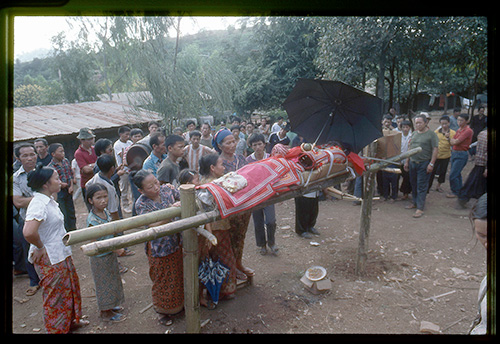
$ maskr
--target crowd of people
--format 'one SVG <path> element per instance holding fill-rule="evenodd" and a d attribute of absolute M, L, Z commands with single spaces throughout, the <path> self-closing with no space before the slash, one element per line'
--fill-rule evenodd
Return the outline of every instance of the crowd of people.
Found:
<path fill-rule="evenodd" d="M 82 317 L 79 283 L 69 247 L 64 246 L 61 239 L 66 232 L 76 229 L 75 201 L 82 196 L 88 212 L 86 227 L 93 226 L 124 218 L 125 213 L 134 216 L 180 205 L 179 185 L 188 183 L 196 185 L 207 183 L 243 166 L 267 158 L 277 144 L 297 146 L 304 142 L 302 137 L 292 132 L 282 117 L 271 126 L 264 118 L 259 124 L 235 118 L 227 128 L 223 121 L 217 129 L 204 122 L 198 130 L 194 121 L 187 121 L 185 129 L 175 128 L 170 134 L 156 122 L 149 122 L 147 136 L 140 128 L 120 127 L 118 133 L 119 139 L 114 142 L 106 138 L 97 139 L 90 128 L 82 128 L 77 137 L 80 143 L 71 162 L 66 158 L 63 145 L 59 143 L 48 144 L 43 138 L 16 146 L 13 180 L 14 224 L 14 275 L 28 274 L 30 282 L 26 294 L 33 295 L 42 287 L 44 323 L 47 333 L 66 333 L 87 323 Z M 429 128 L 430 115 L 416 115 L 411 123 L 407 118 L 389 113 L 383 120 L 384 130 L 401 132 L 401 152 L 420 146 L 423 150 L 405 161 L 400 175 L 384 171 L 377 178 L 379 195 L 385 200 L 407 199 L 411 201 L 407 207 L 415 209 L 414 218 L 422 217 L 427 193 L 432 189 L 433 181 L 437 175 L 436 191 L 441 192 L 449 164 L 451 193 L 445 196 L 457 198 L 459 206 L 464 207 L 471 198 L 478 198 L 486 192 L 487 160 L 486 117 L 482 108 L 471 120 L 458 109 L 452 116 L 443 115 L 439 120 L 440 126 L 434 131 Z M 251 278 L 256 272 L 242 261 L 246 233 L 252 216 L 257 250 L 262 254 L 278 255 L 279 249 L 275 239 L 276 217 L 274 204 L 262 209 L 213 222 L 205 226 L 217 239 L 217 246 L 199 235 L 199 261 L 209 258 L 220 261 L 229 271 L 220 291 L 220 301 L 235 297 L 237 283 Z M 153 306 L 162 324 L 169 325 L 183 311 L 184 303 L 182 249 L 182 235 L 176 234 L 147 242 L 145 248 L 152 285 Z M 127 271 L 118 258 L 136 253 L 127 248 L 91 257 L 90 262 L 101 319 L 117 323 L 127 318 L 123 310 L 124 294 L 120 274 Z M 301 237 L 308 238 L 321 234 L 315 229 L 321 192 L 314 192 L 296 198 L 295 232 Z M 150 153 L 140 166 L 127 164 L 129 148 L 140 142 L 150 147 Z M 206 289 L 200 283 L 200 303 L 209 308 L 216 306 Z M 467 160 L 474 158 L 474 168 L 463 184 L 462 172 Z M 352 194 L 362 197 L 362 176 L 352 182 Z M 149 224 L 154 227 L 169 221 Z"/>

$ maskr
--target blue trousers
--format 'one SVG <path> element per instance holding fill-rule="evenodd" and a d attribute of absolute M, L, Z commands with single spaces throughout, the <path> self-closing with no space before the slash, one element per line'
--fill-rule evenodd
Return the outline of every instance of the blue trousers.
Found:
<path fill-rule="evenodd" d="M 426 197 L 429 183 L 429 179 L 430 175 L 427 171 L 427 167 L 430 161 L 429 160 L 418 163 L 410 161 L 409 168 L 410 182 L 412 189 L 412 196 L 413 202 L 416 206 L 416 208 L 423 211 L 425 204 Z"/>
<path fill-rule="evenodd" d="M 463 169 L 467 163 L 468 159 L 468 151 L 452 151 L 450 161 L 451 165 L 449 179 L 451 192 L 456 195 L 459 195 L 460 190 L 463 184 L 462 181 L 462 177 L 461 173 Z"/>

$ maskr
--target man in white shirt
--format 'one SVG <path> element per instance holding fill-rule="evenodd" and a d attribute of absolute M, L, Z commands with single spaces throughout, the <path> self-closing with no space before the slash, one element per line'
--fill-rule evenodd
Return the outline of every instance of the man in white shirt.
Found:
<path fill-rule="evenodd" d="M 84 185 L 87 187 L 92 184 L 99 183 L 105 186 L 108 191 L 108 205 L 106 208 L 109 212 L 112 219 L 115 220 L 119 220 L 120 218 L 118 210 L 119 206 L 119 198 L 117 194 L 113 183 L 110 178 L 114 174 L 115 170 L 115 160 L 113 156 L 107 154 L 103 154 L 97 159 L 96 163 L 99 168 L 99 173 L 97 173 Z"/>
<path fill-rule="evenodd" d="M 118 129 L 119 138 L 113 145 L 116 162 L 118 166 L 122 165 L 123 161 L 124 153 L 127 148 L 134 143 L 130 140 L 130 133 L 131 129 L 127 126 L 123 126 Z M 129 171 L 128 167 L 124 166 L 125 173 L 120 176 L 119 184 L 121 196 L 121 200 L 123 205 L 123 210 L 129 213 L 131 212 L 132 202 L 131 192 L 130 190 Z"/>
<path fill-rule="evenodd" d="M 16 157 L 21 163 L 21 167 L 13 174 L 13 204 L 19 210 L 18 225 L 16 229 L 13 233 L 13 251 L 16 270 L 14 275 L 27 272 L 30 280 L 30 286 L 26 291 L 26 295 L 31 296 L 35 294 L 39 288 L 39 278 L 33 266 L 28 260 L 29 243 L 25 239 L 22 232 L 26 216 L 26 210 L 34 195 L 33 190 L 28 186 L 27 179 L 27 175 L 30 171 L 34 170 L 37 162 L 37 156 L 34 145 L 29 143 L 23 143 L 16 147 L 14 152 Z"/>
<path fill-rule="evenodd" d="M 278 117 L 278 121 L 275 123 L 273 125 L 271 129 L 271 133 L 279 132 L 281 129 L 283 125 L 283 117 Z"/>

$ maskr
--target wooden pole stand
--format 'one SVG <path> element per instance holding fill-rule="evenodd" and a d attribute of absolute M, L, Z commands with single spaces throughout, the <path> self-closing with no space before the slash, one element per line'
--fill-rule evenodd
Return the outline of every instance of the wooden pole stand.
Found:
<path fill-rule="evenodd" d="M 200 321 L 199 282 L 198 273 L 198 241 L 196 228 L 190 228 L 182 232 L 183 244 L 183 257 L 184 279 L 184 298 L 186 322 L 186 333 L 200 333 Z M 195 186 L 191 184 L 186 184 L 179 187 L 181 203 L 181 217 L 185 219 L 196 215 L 195 190 Z"/>

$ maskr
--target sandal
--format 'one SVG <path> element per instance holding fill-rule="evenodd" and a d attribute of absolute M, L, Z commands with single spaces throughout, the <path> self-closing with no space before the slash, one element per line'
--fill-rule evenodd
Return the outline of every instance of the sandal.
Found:
<path fill-rule="evenodd" d="M 87 320 L 80 319 L 78 322 L 74 321 L 72 323 L 70 327 L 70 329 L 71 331 L 76 330 L 80 328 L 84 327 L 90 324 L 91 323 Z"/>
<path fill-rule="evenodd" d="M 173 321 L 171 317 L 167 315 L 162 315 L 158 320 L 160 324 L 165 326 L 169 326 L 173 324 Z"/>
<path fill-rule="evenodd" d="M 247 275 L 238 269 L 236 271 L 236 278 L 239 280 L 246 281 L 247 279 Z"/>
<path fill-rule="evenodd" d="M 39 285 L 35 286 L 32 286 L 28 287 L 28 288 L 25 293 L 27 296 L 31 296 L 35 295 L 40 287 Z"/>
<path fill-rule="evenodd" d="M 422 217 L 423 213 L 423 211 L 419 210 L 418 210 L 414 213 L 413 217 L 415 218 L 419 218 Z"/>
<path fill-rule="evenodd" d="M 271 254 L 276 256 L 279 250 L 279 248 L 275 245 L 273 245 L 269 247 L 271 252 Z"/>
<path fill-rule="evenodd" d="M 213 310 L 216 309 L 216 304 L 211 300 L 202 300 L 204 301 L 200 301 L 200 304 L 205 307 L 209 310 Z"/>
<path fill-rule="evenodd" d="M 255 275 L 255 271 L 252 269 L 245 267 L 243 267 L 242 270 L 243 273 L 248 277 L 254 276 Z"/>
<path fill-rule="evenodd" d="M 119 265 L 119 273 L 122 274 L 126 273 L 128 270 L 128 268 L 122 265 L 121 264 L 120 262 Z"/>
<path fill-rule="evenodd" d="M 102 320 L 116 323 L 126 320 L 126 316 L 124 314 L 120 313 L 116 313 L 116 314 L 109 318 L 105 318 Z"/>
<path fill-rule="evenodd" d="M 130 250 L 129 248 L 125 248 L 117 255 L 120 257 L 132 256 L 135 255 L 135 251 Z"/>

